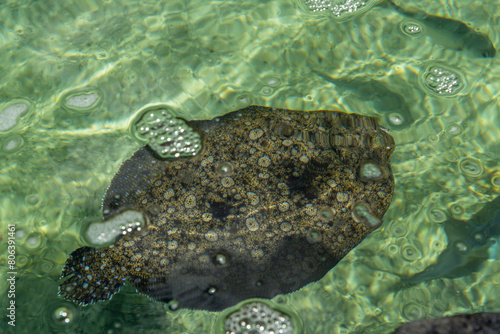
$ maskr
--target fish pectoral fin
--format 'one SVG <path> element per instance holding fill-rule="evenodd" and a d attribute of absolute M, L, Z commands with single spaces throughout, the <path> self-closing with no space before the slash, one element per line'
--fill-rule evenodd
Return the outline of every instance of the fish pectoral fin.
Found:
<path fill-rule="evenodd" d="M 109 300 L 113 294 L 117 293 L 121 287 L 125 283 L 126 275 L 120 269 L 114 266 L 105 257 L 101 257 L 102 249 L 83 247 L 74 251 L 67 260 L 60 279 L 59 290 L 58 294 L 63 297 L 84 306 L 97 301 Z"/>

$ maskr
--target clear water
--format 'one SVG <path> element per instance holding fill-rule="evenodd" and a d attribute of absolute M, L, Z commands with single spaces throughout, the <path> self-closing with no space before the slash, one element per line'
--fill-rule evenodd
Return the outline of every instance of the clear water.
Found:
<path fill-rule="evenodd" d="M 486 259 L 479 268 L 453 278 L 433 277 L 409 284 L 404 280 L 434 264 L 449 244 L 443 222 L 451 218 L 466 221 L 500 193 L 500 115 L 499 110 L 500 68 L 498 58 L 482 58 L 451 49 L 419 28 L 419 22 L 369 1 L 363 10 L 347 19 L 309 10 L 305 1 L 119 1 L 3 1 L 0 7 L 0 221 L 2 251 L 0 255 L 1 333 L 139 333 L 210 333 L 220 313 L 185 310 L 173 311 L 127 288 L 108 302 L 84 307 L 73 306 L 57 297 L 57 281 L 68 254 L 83 244 L 79 227 L 87 220 L 100 217 L 100 201 L 117 167 L 139 147 L 127 130 L 134 113 L 148 103 L 167 103 L 186 119 L 208 119 L 251 104 L 303 110 L 334 109 L 376 116 L 388 128 L 398 144 L 392 160 L 397 187 L 382 227 L 376 231 L 322 279 L 292 294 L 275 298 L 279 304 L 299 314 L 306 333 L 390 333 L 403 322 L 421 318 L 500 309 L 500 264 L 498 244 L 492 237 Z M 495 45 L 499 46 L 499 1 L 424 1 L 404 2 L 406 7 L 460 20 L 488 35 Z M 16 234 L 15 297 L 7 297 L 10 288 L 7 245 L 9 224 L 15 224 Z M 9 326 L 6 307 L 15 299 L 16 327 Z M 435 93 L 438 83 L 444 84 L 442 94 Z"/>

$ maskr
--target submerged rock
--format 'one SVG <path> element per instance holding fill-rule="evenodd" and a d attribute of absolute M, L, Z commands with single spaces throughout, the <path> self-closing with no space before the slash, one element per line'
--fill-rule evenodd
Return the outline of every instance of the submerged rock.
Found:
<path fill-rule="evenodd" d="M 192 157 L 161 159 L 149 146 L 144 146 L 125 162 L 112 180 L 103 202 L 103 213 L 106 221 L 127 210 L 143 212 L 147 222 L 144 228 L 118 237 L 113 245 L 103 248 L 82 247 L 71 254 L 63 271 L 60 294 L 83 305 L 110 298 L 126 282 L 133 284 L 139 291 L 163 302 L 171 302 L 175 307 L 214 310 L 221 310 L 249 298 L 270 298 L 278 294 L 291 292 L 321 278 L 372 231 L 377 228 L 392 199 L 394 181 L 390 165 L 390 156 L 395 147 L 393 138 L 379 127 L 375 119 L 371 117 L 334 111 L 313 111 L 307 112 L 251 106 L 211 120 L 186 122 L 202 139 L 202 150 Z"/>

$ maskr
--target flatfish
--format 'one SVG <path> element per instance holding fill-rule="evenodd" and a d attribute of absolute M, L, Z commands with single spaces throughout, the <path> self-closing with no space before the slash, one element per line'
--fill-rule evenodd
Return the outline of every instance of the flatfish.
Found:
<path fill-rule="evenodd" d="M 379 226 L 392 198 L 394 182 L 389 159 L 395 147 L 394 139 L 372 117 L 335 111 L 298 111 L 255 106 L 250 106 L 211 120 L 187 121 L 187 125 L 201 136 L 202 148 L 195 156 L 162 159 L 146 144 L 124 162 L 112 180 L 103 201 L 103 219 L 108 220 L 128 210 L 142 212 L 148 221 L 143 229 L 117 237 L 113 244 L 104 248 L 83 247 L 73 251 L 62 272 L 59 294 L 82 305 L 111 298 L 125 283 L 132 284 L 140 292 L 160 301 L 174 304 L 178 307 L 218 311 L 253 297 L 267 298 L 294 291 L 322 277 L 371 232 Z"/>

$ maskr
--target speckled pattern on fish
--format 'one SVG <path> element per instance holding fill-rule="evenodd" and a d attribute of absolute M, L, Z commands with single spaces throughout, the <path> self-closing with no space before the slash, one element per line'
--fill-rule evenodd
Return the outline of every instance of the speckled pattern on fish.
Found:
<path fill-rule="evenodd" d="M 251 106 L 211 120 L 186 122 L 202 136 L 203 149 L 194 157 L 162 160 L 147 146 L 141 148 L 129 159 L 125 161 L 113 179 L 103 202 L 104 219 L 108 219 L 125 210 L 143 211 L 148 221 L 144 229 L 118 237 L 114 245 L 104 248 L 82 247 L 71 254 L 63 271 L 60 294 L 83 305 L 96 301 L 109 299 L 126 282 L 133 284 L 139 291 L 163 302 L 176 301 L 181 308 L 220 310 L 252 297 L 270 298 L 278 294 L 291 292 L 319 279 L 378 226 L 392 199 L 394 181 L 390 165 L 390 156 L 395 146 L 392 137 L 379 127 L 375 118 L 335 111 L 299 111 Z M 363 175 L 365 169 L 372 171 Z"/>

